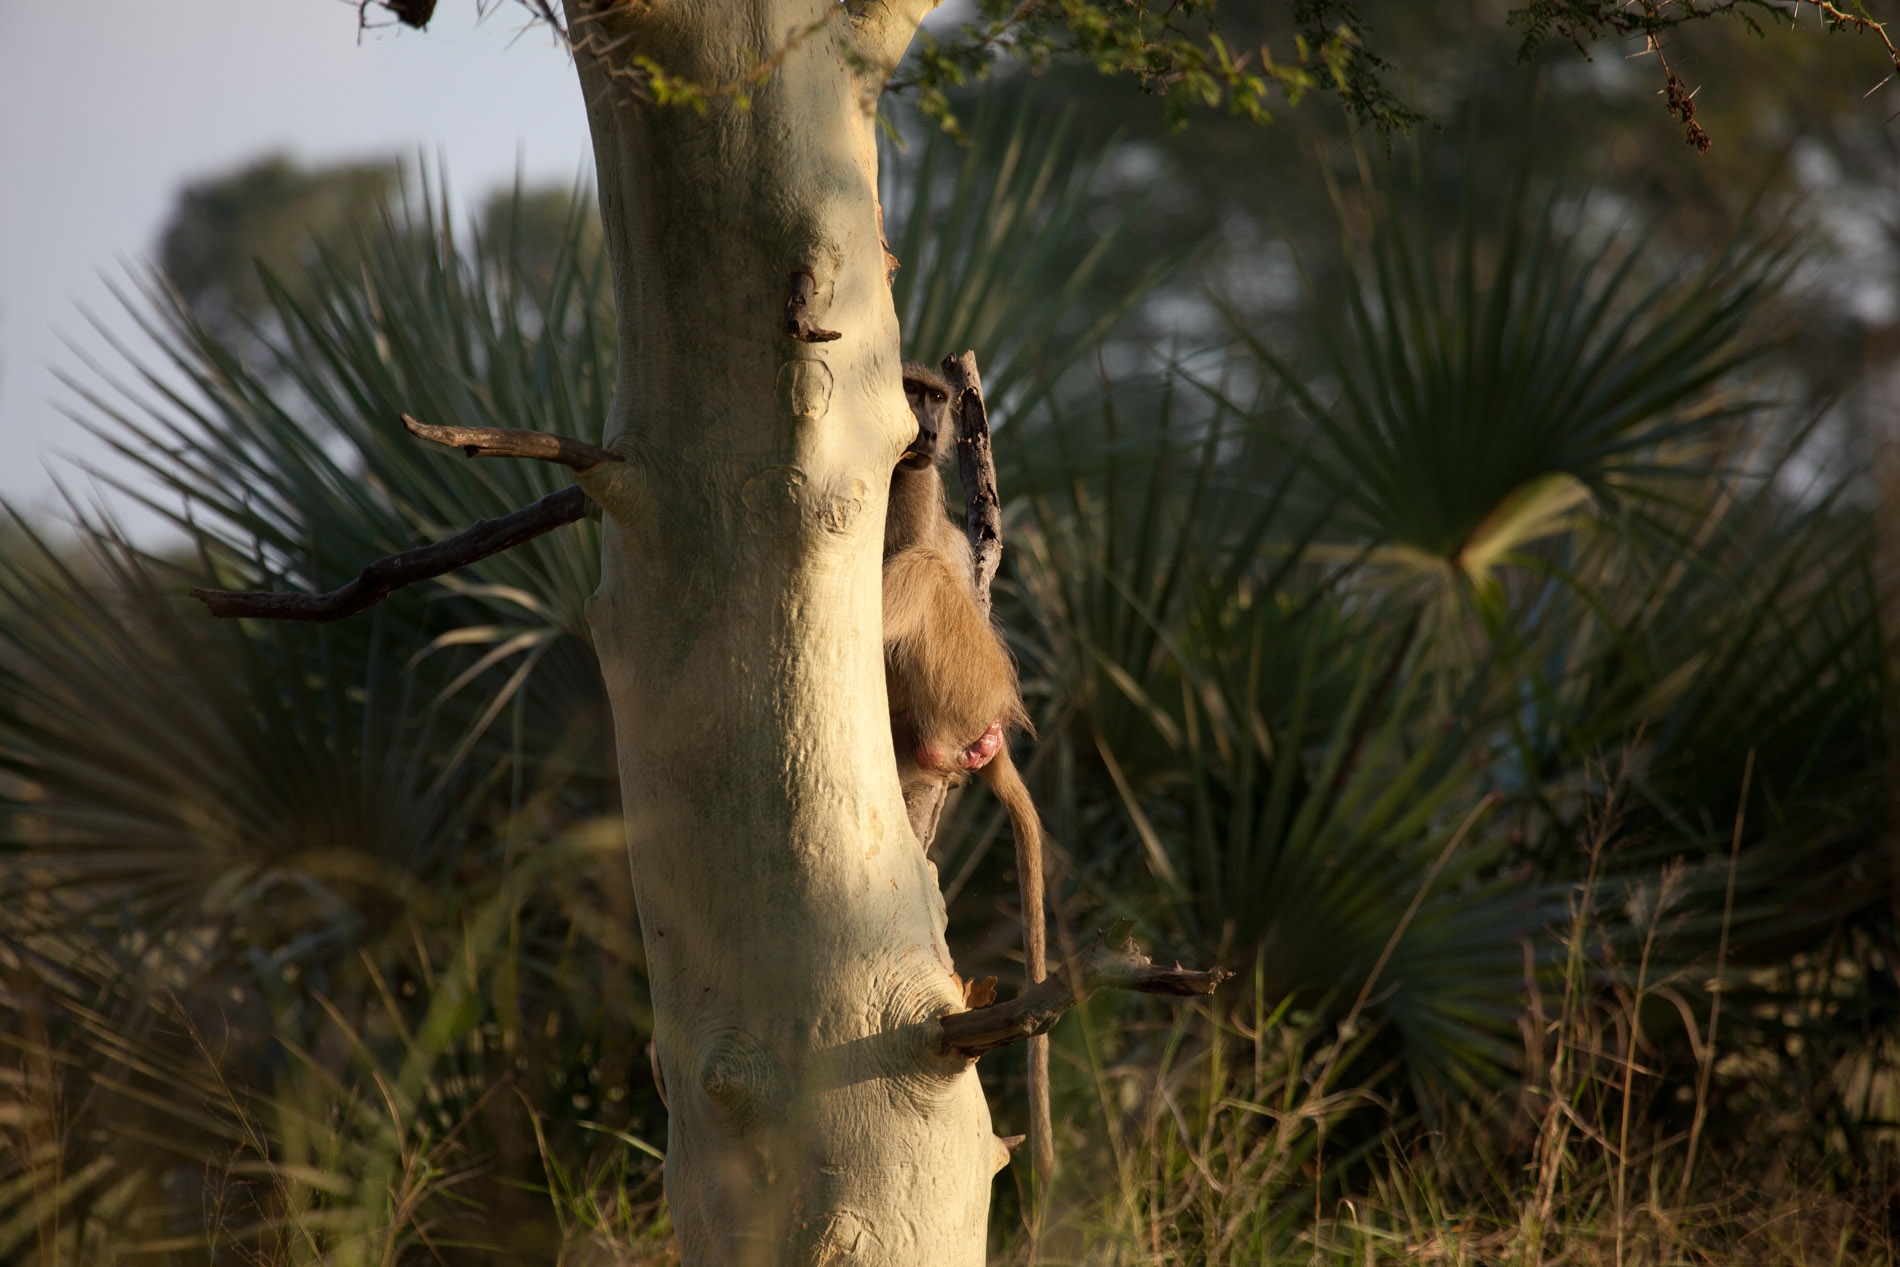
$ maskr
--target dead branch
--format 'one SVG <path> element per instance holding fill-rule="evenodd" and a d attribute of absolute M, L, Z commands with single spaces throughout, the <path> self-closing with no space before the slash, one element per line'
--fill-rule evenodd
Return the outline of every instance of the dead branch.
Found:
<path fill-rule="evenodd" d="M 503 428 L 472 428 L 424 424 L 404 413 L 400 418 L 406 430 L 419 438 L 447 446 L 461 448 L 467 457 L 492 456 L 527 458 L 557 463 L 581 472 L 603 464 L 625 460 L 620 455 L 575 438 L 539 431 Z"/>
<path fill-rule="evenodd" d="M 341 619 L 367 610 L 396 589 L 452 571 L 509 549 L 585 517 L 589 499 L 576 484 L 501 517 L 483 521 L 447 539 L 379 559 L 365 567 L 351 583 L 326 593 L 314 595 L 290 592 L 238 592 L 194 587 L 189 594 L 205 603 L 211 615 L 226 619 L 246 617 L 323 622 Z"/>
<path fill-rule="evenodd" d="M 974 351 L 967 351 L 959 357 L 945 357 L 940 368 L 952 391 L 952 411 L 956 421 L 958 468 L 966 502 L 966 529 L 973 553 L 975 583 L 980 609 L 987 615 L 991 608 L 991 584 L 1001 562 L 1001 511 L 988 416 Z"/>
<path fill-rule="evenodd" d="M 940 1050 L 946 1055 L 954 1053 L 973 1060 L 993 1050 L 1048 1032 L 1063 1013 L 1099 989 L 1108 988 L 1179 997 L 1210 996 L 1221 982 L 1234 975 L 1223 968 L 1197 970 L 1157 965 L 1143 955 L 1130 939 L 1133 923 L 1123 921 L 1042 982 L 1030 987 L 1010 1001 L 942 1016 Z"/>

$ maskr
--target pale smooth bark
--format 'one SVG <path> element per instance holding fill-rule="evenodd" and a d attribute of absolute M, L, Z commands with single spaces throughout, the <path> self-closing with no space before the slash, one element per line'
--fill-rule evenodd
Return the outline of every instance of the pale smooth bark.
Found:
<path fill-rule="evenodd" d="M 605 512 L 603 579 L 588 611 L 614 714 L 631 856 L 654 1004 L 658 1070 L 670 1111 L 665 1187 L 686 1264 L 977 1264 L 983 1260 L 989 1188 L 1000 1155 L 972 1063 L 942 1050 L 936 1017 L 961 1008 L 935 875 L 910 831 L 892 757 L 880 642 L 881 537 L 890 469 L 915 429 L 900 384 L 899 337 L 880 240 L 874 110 L 885 71 L 903 51 L 925 6 L 837 6 L 824 0 L 652 0 L 607 7 L 566 0 L 590 120 L 619 318 L 620 368 L 607 442 L 626 461 L 593 467 L 579 481 Z M 716 96 L 705 112 L 646 104 L 630 89 L 637 54 L 696 84 L 724 85 L 782 53 L 745 108 Z M 795 273 L 813 278 L 810 327 L 839 337 L 810 343 L 784 333 Z"/>

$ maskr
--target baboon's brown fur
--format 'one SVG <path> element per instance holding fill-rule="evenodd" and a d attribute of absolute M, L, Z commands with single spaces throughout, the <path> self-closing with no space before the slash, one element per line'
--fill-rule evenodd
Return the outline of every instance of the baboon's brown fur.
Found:
<path fill-rule="evenodd" d="M 1010 756 L 1008 738 L 1014 730 L 1031 730 L 1011 658 L 976 597 L 970 543 L 946 513 L 943 482 L 935 464 L 941 437 L 947 429 L 949 388 L 927 367 L 904 364 L 906 390 L 920 433 L 893 472 L 885 532 L 883 575 L 883 634 L 887 687 L 897 765 L 907 804 L 917 804 L 917 794 L 961 782 L 970 771 L 960 763 L 966 751 L 983 741 L 992 726 L 1000 726 L 1000 748 L 976 773 L 1005 806 L 1012 824 L 1021 897 L 1026 973 L 1030 985 L 1046 978 L 1046 961 L 1042 835 L 1037 811 Z M 1053 1168 L 1047 1064 L 1047 1036 L 1030 1039 L 1031 1144 L 1038 1184 L 1045 1184 Z"/>

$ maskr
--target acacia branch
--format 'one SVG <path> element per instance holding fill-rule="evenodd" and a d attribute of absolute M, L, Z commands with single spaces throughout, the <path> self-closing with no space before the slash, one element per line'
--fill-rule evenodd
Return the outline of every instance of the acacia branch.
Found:
<path fill-rule="evenodd" d="M 952 391 L 952 408 L 956 424 L 958 467 L 966 503 L 966 529 L 973 552 L 974 580 L 980 608 L 987 616 L 991 607 L 991 584 L 1000 564 L 1002 517 L 988 416 L 974 351 L 967 351 L 960 356 L 944 358 L 940 368 Z"/>
<path fill-rule="evenodd" d="M 576 484 L 496 519 L 481 521 L 450 538 L 379 559 L 365 567 L 353 581 L 328 593 L 240 592 L 194 587 L 189 594 L 204 603 L 212 616 L 227 619 L 247 617 L 320 622 L 334 621 L 365 611 L 399 588 L 440 575 L 497 554 L 581 519 L 587 514 L 587 495 Z"/>
<path fill-rule="evenodd" d="M 1129 937 L 1133 923 L 1121 922 L 1059 970 L 1007 1002 L 970 1009 L 940 1017 L 940 1052 L 974 1059 L 1005 1046 L 1048 1032 L 1063 1013 L 1102 987 L 1178 997 L 1208 996 L 1233 973 L 1218 967 L 1206 970 L 1157 965 L 1140 952 Z"/>
<path fill-rule="evenodd" d="M 447 446 L 461 448 L 467 457 L 492 456 L 527 458 L 552 462 L 583 472 L 599 465 L 625 460 L 620 455 L 572 437 L 533 430 L 501 428 L 473 428 L 425 424 L 404 413 L 400 418 L 406 430 L 419 438 Z"/>

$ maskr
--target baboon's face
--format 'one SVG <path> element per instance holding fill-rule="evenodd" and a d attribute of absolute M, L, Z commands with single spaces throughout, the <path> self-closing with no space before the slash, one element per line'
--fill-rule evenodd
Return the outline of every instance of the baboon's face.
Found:
<path fill-rule="evenodd" d="M 941 437 L 948 416 L 948 394 L 938 385 L 906 376 L 905 389 L 907 400 L 918 425 L 917 435 L 906 449 L 899 463 L 906 469 L 919 470 L 930 467 L 937 459 Z"/>

